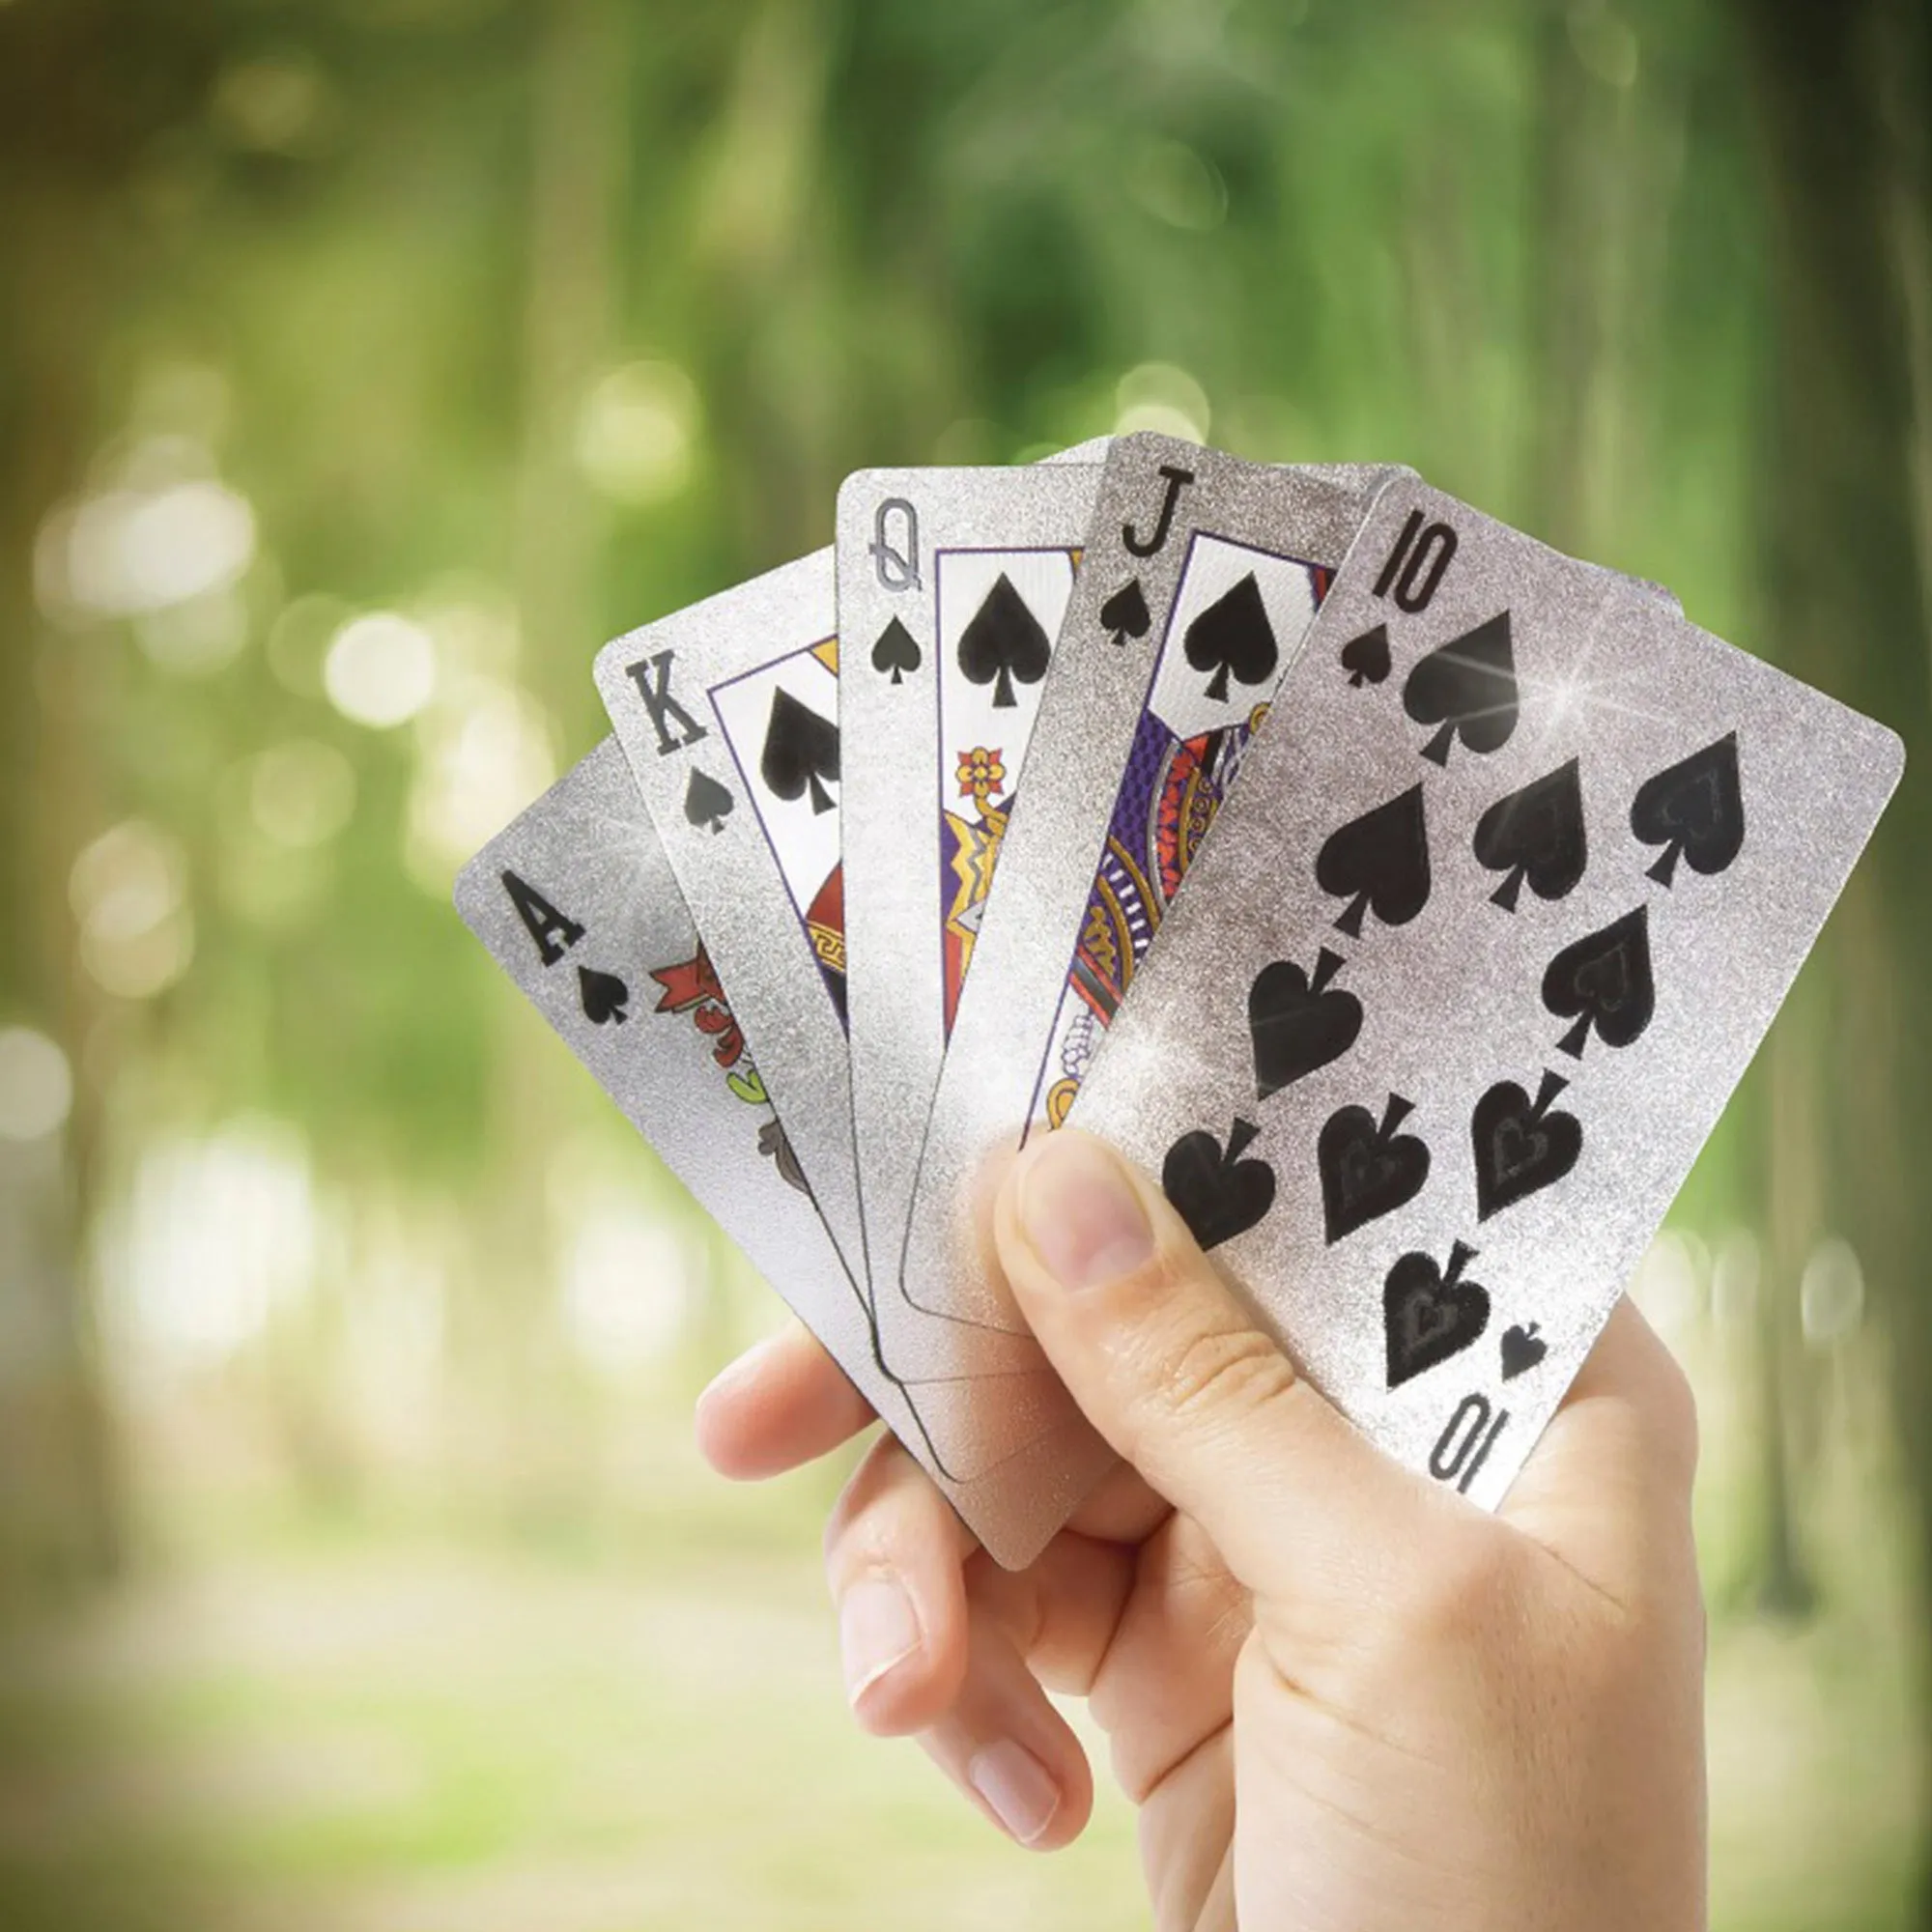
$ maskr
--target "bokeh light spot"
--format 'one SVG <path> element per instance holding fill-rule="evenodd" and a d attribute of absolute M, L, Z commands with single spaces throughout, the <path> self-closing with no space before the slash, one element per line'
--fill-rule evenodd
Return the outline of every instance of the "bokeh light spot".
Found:
<path fill-rule="evenodd" d="M 1117 384 L 1115 434 L 1151 431 L 1197 442 L 1205 442 L 1212 417 L 1206 391 L 1192 375 L 1173 363 L 1148 361 L 1127 372 Z"/>
<path fill-rule="evenodd" d="M 447 893 L 458 866 L 501 826 L 537 797 L 554 779 L 551 720 L 536 699 L 514 684 L 476 677 L 460 704 L 440 705 L 419 724 L 419 756 L 409 807 L 405 854 L 410 872 L 425 890 L 440 897 Z"/>
<path fill-rule="evenodd" d="M 144 820 L 129 819 L 101 836 L 78 855 L 69 875 L 70 901 L 80 927 L 80 957 L 91 976 L 108 992 L 132 1000 L 153 997 L 179 979 L 193 958 L 193 923 L 186 904 L 187 865 L 178 840 Z"/>
<path fill-rule="evenodd" d="M 283 687 L 298 696 L 311 699 L 324 696 L 323 668 L 329 646 L 338 632 L 355 615 L 346 601 L 326 593 L 308 592 L 291 599 L 276 614 L 267 636 L 266 654 L 271 673 Z"/>
<path fill-rule="evenodd" d="M 578 425 L 576 451 L 581 470 L 595 489 L 614 500 L 641 508 L 678 495 L 689 479 L 700 414 L 697 392 L 683 369 L 665 361 L 638 361 L 612 372 L 596 384 L 585 400 Z"/>
<path fill-rule="evenodd" d="M 639 1207 L 612 1204 L 584 1217 L 574 1233 L 564 1264 L 565 1307 L 573 1338 L 582 1358 L 593 1367 L 615 1374 L 633 1371 L 664 1353 L 675 1343 L 686 1315 L 692 1288 L 690 1265 L 681 1241 L 657 1214 Z"/>
<path fill-rule="evenodd" d="M 1631 1297 L 1667 1342 L 1675 1342 L 1690 1328 L 1703 1309 L 1702 1270 L 1698 1253 L 1677 1231 L 1664 1229 L 1651 1242 L 1630 1286 Z"/>
<path fill-rule="evenodd" d="M 39 1140 L 58 1130 L 68 1119 L 72 1097 L 72 1079 L 67 1057 L 53 1040 L 35 1030 L 20 1025 L 0 1029 L 0 1138 L 24 1143 Z"/>
<path fill-rule="evenodd" d="M 1134 154 L 1126 175 L 1130 193 L 1146 212 L 1166 224 L 1188 232 L 1208 233 L 1222 226 L 1229 207 L 1225 183 L 1213 164 L 1191 147 L 1178 140 L 1156 138 L 1144 143 Z"/>
<path fill-rule="evenodd" d="M 1801 1280 L 1801 1317 L 1805 1341 L 1815 1347 L 1826 1347 L 1855 1332 L 1861 1321 L 1865 1298 L 1865 1284 L 1861 1261 L 1855 1249 L 1844 1238 L 1833 1236 L 1820 1242 L 1808 1259 Z"/>
<path fill-rule="evenodd" d="M 76 857 L 70 873 L 70 903 L 82 928 L 111 941 L 134 937 L 153 928 L 182 902 L 185 886 L 185 867 L 178 842 L 143 819 L 128 819 L 97 838 Z"/>
<path fill-rule="evenodd" d="M 248 640 L 247 606 L 237 589 L 227 586 L 134 618 L 135 637 L 144 654 L 158 668 L 178 675 L 193 677 L 211 674 L 234 661 Z"/>
<path fill-rule="evenodd" d="M 113 490 L 80 503 L 66 527 L 65 569 L 67 597 L 83 609 L 106 616 L 131 616 L 186 602 L 236 582 L 253 558 L 256 539 L 255 516 L 245 499 L 216 481 L 192 479 L 151 491 Z"/>
<path fill-rule="evenodd" d="M 356 781 L 351 762 L 334 747 L 315 740 L 294 740 L 262 753 L 254 761 L 249 783 L 249 810 L 256 825 L 272 842 L 303 850 L 325 843 L 345 828 L 354 810 Z"/>
<path fill-rule="evenodd" d="M 236 145 L 263 152 L 295 156 L 312 152 L 322 145 L 333 117 L 334 99 L 326 75 L 312 57 L 298 50 L 242 61 L 228 67 L 216 83 L 212 104 L 216 123 Z"/>
<path fill-rule="evenodd" d="M 1714 1318 L 1722 1325 L 1742 1324 L 1751 1320 L 1755 1314 L 1761 1270 L 1761 1258 L 1757 1240 L 1749 1231 L 1738 1228 L 1726 1235 L 1718 1247 L 1712 1267 L 1711 1301 Z"/>
<path fill-rule="evenodd" d="M 407 723 L 428 703 L 436 689 L 435 644 L 426 629 L 396 612 L 379 611 L 356 616 L 341 627 L 328 647 L 323 669 L 324 686 L 330 702 L 348 719 L 379 729 Z"/>

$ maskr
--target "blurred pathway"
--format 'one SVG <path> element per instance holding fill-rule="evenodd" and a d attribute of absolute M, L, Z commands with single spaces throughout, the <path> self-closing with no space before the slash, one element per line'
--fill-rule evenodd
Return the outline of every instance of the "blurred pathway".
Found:
<path fill-rule="evenodd" d="M 145 1585 L 58 1631 L 11 1637 L 0 1660 L 0 1924 L 28 1932 L 642 1932 L 699 1924 L 718 1932 L 856 1932 L 896 1926 L 1092 1932 L 1142 1924 L 1130 1816 L 1110 1798 L 1080 1847 L 1044 1861 L 1009 1849 L 952 1796 L 911 1747 L 867 1743 L 847 1723 L 814 1567 L 806 1556 L 755 1558 L 686 1552 L 648 1568 L 569 1567 L 550 1558 L 367 1545 L 279 1548 Z M 1733 1932 L 1892 1932 L 1915 1798 L 1902 1678 L 1890 1650 L 1828 1624 L 1800 1637 L 1748 1629 L 1719 1634 L 1712 1688 L 1719 1924 Z"/>

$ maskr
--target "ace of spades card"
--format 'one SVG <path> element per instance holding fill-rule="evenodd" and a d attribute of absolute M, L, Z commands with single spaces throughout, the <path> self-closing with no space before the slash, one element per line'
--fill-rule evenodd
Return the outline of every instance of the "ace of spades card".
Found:
<path fill-rule="evenodd" d="M 864 1219 L 882 1352 L 897 1372 L 915 1377 L 1037 1368 L 1039 1356 L 1024 1338 L 935 1319 L 895 1292 L 920 1141 L 1051 658 L 1068 602 L 1099 478 L 1099 465 L 1064 461 L 1023 468 L 872 469 L 848 476 L 838 496 L 838 610 L 850 652 L 841 688 L 845 753 L 844 828 L 853 1111 Z"/>
<path fill-rule="evenodd" d="M 843 762 L 838 727 L 834 557 L 829 547 L 622 637 L 599 652 L 595 679 L 681 891 L 703 936 L 833 1243 L 855 1280 L 867 1282 L 853 1145 L 845 1018 L 838 806 Z M 955 1480 L 973 1480 L 1052 1429 L 1070 1430 L 1082 1446 L 1065 1461 L 1090 1478 L 1105 1466 L 1105 1449 L 1079 1428 L 1055 1379 L 1027 1343 L 1014 1345 L 1015 1373 L 991 1378 L 985 1398 L 926 1415 L 935 1455 Z"/>
<path fill-rule="evenodd" d="M 865 1299 L 824 1227 L 616 741 L 608 738 L 470 862 L 456 884 L 456 907 L 489 951 L 695 1196 L 777 1287 L 885 1422 L 924 1466 L 983 1543 L 1004 1562 L 1026 1562 L 1074 1501 L 1065 1445 L 1047 1434 L 972 1481 L 955 1478 L 933 1447 L 933 1436 L 963 1435 L 970 1384 L 943 1383 L 909 1391 L 881 1369 Z"/>
<path fill-rule="evenodd" d="M 1892 733 L 1690 625 L 1655 594 L 1615 582 L 1415 483 L 1383 494 L 1329 595 L 1208 843 L 1086 1081 L 1071 1117 L 1162 1176 L 1169 1196 L 1310 1378 L 1380 1446 L 1493 1508 L 1545 1427 L 1750 1059 L 1897 781 L 1903 751 Z M 1364 677 L 1357 639 L 1382 631 L 1387 671 Z"/>
<path fill-rule="evenodd" d="M 991 1162 L 1019 1145 L 1033 1118 L 1062 1118 L 1094 1044 L 1173 895 L 1276 685 L 1298 649 L 1325 580 L 1348 551 L 1374 491 L 1397 470 L 1319 471 L 1252 466 L 1173 440 L 1143 434 L 1115 440 L 1102 478 L 1090 541 L 1051 669 L 941 1073 L 921 1154 L 900 1286 L 914 1307 L 1001 1328 L 1021 1325 L 1009 1294 L 980 1252 L 975 1208 Z M 1223 478 L 1265 493 L 1275 515 L 1259 536 L 1230 536 L 1205 518 L 1220 513 Z"/>

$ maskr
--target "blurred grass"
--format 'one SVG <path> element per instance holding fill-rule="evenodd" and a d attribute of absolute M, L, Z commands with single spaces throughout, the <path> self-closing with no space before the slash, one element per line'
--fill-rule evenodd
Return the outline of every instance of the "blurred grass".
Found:
<path fill-rule="evenodd" d="M 890 1921 L 947 1928 L 1135 1923 L 1141 1907 L 1130 1814 L 1110 1792 L 1079 1847 L 1044 1861 L 1006 1845 L 908 1745 L 866 1741 L 847 1719 L 816 1567 L 807 1551 L 722 1558 L 685 1550 L 640 1566 L 583 1566 L 454 1545 L 357 1537 L 273 1542 L 150 1582 L 13 1650 L 0 1698 L 8 1765 L 0 1783 L 0 1918 L 19 1932 L 65 1926 L 221 1932 L 425 1932 L 448 1926 L 585 1932 L 693 1924 L 817 1932 Z"/>
<path fill-rule="evenodd" d="M 812 1529 L 837 1472 L 819 1469 L 768 1488 L 731 1491 L 702 1478 L 661 1439 L 663 1497 L 646 1498 L 622 1534 L 455 1536 L 377 1509 L 328 1520 L 244 1489 L 160 1497 L 165 1544 L 129 1586 L 59 1622 L 16 1626 L 0 1655 L 0 1922 L 14 1932 L 642 1932 L 699 1923 L 720 1932 L 846 1932 L 858 1926 L 1121 1928 L 1146 1923 L 1130 1813 L 1111 1786 L 1095 1738 L 1100 1802 L 1084 1839 L 1054 1859 L 1025 1855 L 1002 1841 L 910 1746 L 864 1739 L 845 1715 Z M 1923 1774 L 1916 1754 L 1913 1580 L 1902 1560 L 1883 1414 L 1847 1398 L 1823 1414 L 1806 1545 L 1833 1584 L 1815 1618 L 1796 1626 L 1733 1608 L 1714 1621 L 1711 1690 L 1715 1913 L 1719 1932 L 1904 1932 Z M 1700 1387 L 1708 1435 L 1699 1512 L 1714 1585 L 1741 1559 L 1726 1544 L 1748 1474 L 1734 1330 L 1701 1318 L 1676 1338 Z M 1835 1364 L 1841 1393 L 1866 1386 L 1855 1353 Z"/>

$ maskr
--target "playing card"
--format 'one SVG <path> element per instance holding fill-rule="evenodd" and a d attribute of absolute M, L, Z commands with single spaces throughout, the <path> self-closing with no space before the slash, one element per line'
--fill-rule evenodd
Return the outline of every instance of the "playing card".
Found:
<path fill-rule="evenodd" d="M 596 660 L 596 681 L 676 879 L 724 985 L 825 1225 L 853 1278 L 867 1280 L 853 1150 L 843 974 L 844 960 L 838 806 L 841 769 L 833 553 L 828 547 L 609 643 Z M 934 1451 L 954 1479 L 969 1480 L 1009 1459 L 1042 1430 L 1077 1422 L 1032 1343 L 1013 1344 L 1014 1369 L 981 1399 L 925 1416 Z M 1106 1457 L 1089 1434 L 1069 1462 L 1096 1475 Z"/>
<path fill-rule="evenodd" d="M 706 948 L 694 923 L 617 744 L 608 739 L 469 863 L 456 885 L 456 905 L 467 923 L 698 1201 L 772 1282 L 1001 1561 L 1026 1562 L 1074 1503 L 1088 1477 L 1062 1440 L 1037 1431 L 1013 1458 L 969 1481 L 949 1470 L 933 1438 L 970 1435 L 971 1384 L 939 1382 L 909 1392 L 880 1369 L 865 1301 L 819 1217 Z M 1006 1378 L 1001 1397 L 1023 1429 L 1028 1378 Z"/>
<path fill-rule="evenodd" d="M 864 1279 L 845 1076 L 843 951 L 838 810 L 840 761 L 832 556 L 822 550 L 616 639 L 596 660 L 596 681 L 674 873 L 718 966 L 731 984 L 734 1009 L 756 1052 L 828 1230 L 857 1279 Z"/>
<path fill-rule="evenodd" d="M 1038 1367 L 1037 1350 L 1008 1332 L 969 1329 L 913 1307 L 895 1290 L 920 1141 L 1048 667 L 1068 601 L 1099 478 L 1098 465 L 1020 468 L 871 469 L 848 476 L 838 496 L 838 618 L 851 654 L 841 686 L 842 802 L 852 1098 L 863 1214 L 883 1358 L 898 1373 L 912 1377 Z"/>
<path fill-rule="evenodd" d="M 1304 470 L 1263 468 L 1158 436 L 1117 439 L 1104 470 L 1088 551 L 1065 624 L 1002 851 L 999 886 L 989 895 L 921 1151 L 900 1289 L 913 1306 L 1002 1328 L 1020 1325 L 1003 1284 L 980 1254 L 974 1189 L 991 1157 L 1017 1145 L 1032 1119 L 1063 1120 L 1094 1046 L 1165 911 L 1376 490 L 1401 471 L 1368 470 L 1343 484 Z M 1245 514 L 1246 493 L 1265 495 L 1269 516 L 1259 533 L 1220 535 L 1216 516 Z"/>
<path fill-rule="evenodd" d="M 1623 1289 L 1781 1001 L 1899 776 L 1903 750 L 1892 733 L 1693 627 L 1660 599 L 1568 559 L 1417 483 L 1402 481 L 1380 497 L 1190 878 L 1086 1079 L 1072 1117 L 1151 1169 L 1235 1284 L 1319 1386 L 1382 1448 L 1492 1508 L 1508 1488 Z"/>

